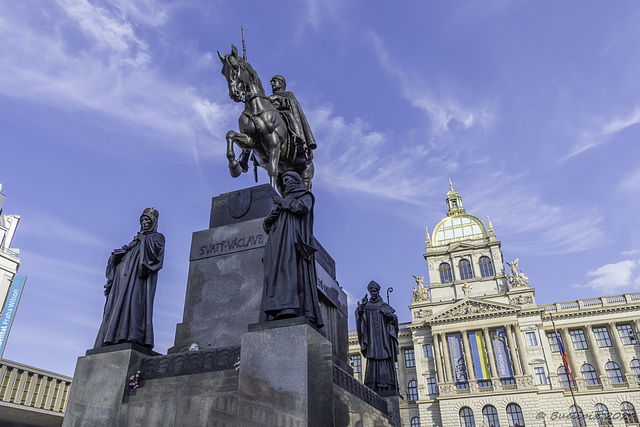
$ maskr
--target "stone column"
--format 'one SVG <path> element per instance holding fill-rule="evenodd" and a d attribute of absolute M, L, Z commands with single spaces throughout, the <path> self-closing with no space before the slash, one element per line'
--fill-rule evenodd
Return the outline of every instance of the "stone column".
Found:
<path fill-rule="evenodd" d="M 579 368 L 576 364 L 576 358 L 573 343 L 568 332 L 567 328 L 557 328 L 560 333 L 565 350 L 566 351 L 569 364 L 569 369 L 571 370 L 571 374 L 574 379 L 574 384 L 578 385 L 577 384 L 576 379 L 576 374 L 580 374 Z"/>
<path fill-rule="evenodd" d="M 473 363 L 472 352 L 471 348 L 467 329 L 460 332 L 462 334 L 463 338 L 464 347 L 463 352 L 466 366 L 467 374 L 467 378 L 469 383 L 477 384 L 477 380 L 475 374 Z"/>
<path fill-rule="evenodd" d="M 441 334 L 437 333 L 433 334 L 434 350 L 434 356 L 436 367 L 436 374 L 437 374 L 436 378 L 439 383 L 443 383 L 446 381 L 444 375 L 444 370 L 442 364 L 442 357 L 440 340 Z"/>
<path fill-rule="evenodd" d="M 592 326 L 586 326 L 588 343 L 591 349 L 595 359 L 596 363 L 595 369 L 601 384 L 604 382 L 603 380 L 606 376 L 604 369 L 604 364 L 601 359 L 599 346 L 598 346 L 596 337 L 594 332 Z"/>
<path fill-rule="evenodd" d="M 622 374 L 626 379 L 628 375 L 632 375 L 625 363 L 624 350 L 624 345 L 621 340 L 619 332 L 616 327 L 615 323 L 609 321 L 608 326 L 610 331 L 614 338 L 615 346 L 614 344 L 615 351 L 617 354 L 617 362 L 621 368 Z"/>
<path fill-rule="evenodd" d="M 489 361 L 491 370 L 491 375 L 492 383 L 494 383 L 494 386 L 499 383 L 498 371 L 497 364 L 493 350 L 492 340 L 490 334 L 488 327 L 483 327 L 482 329 L 485 343 L 485 347 Z"/>
<path fill-rule="evenodd" d="M 522 375 L 522 371 L 519 358 L 512 334 L 511 329 L 511 325 L 505 325 L 505 329 L 508 346 L 510 351 L 510 355 L 512 363 L 516 376 Z"/>
<path fill-rule="evenodd" d="M 445 370 L 446 374 L 447 382 L 454 382 L 453 368 L 451 364 L 450 355 L 446 333 L 441 334 L 442 340 L 442 347 L 445 364 Z"/>
<path fill-rule="evenodd" d="M 522 365 L 523 375 L 532 375 L 529 368 L 528 359 L 525 354 L 524 345 L 522 339 L 522 334 L 520 329 L 518 325 L 514 325 L 516 341 L 518 348 L 519 357 Z"/>

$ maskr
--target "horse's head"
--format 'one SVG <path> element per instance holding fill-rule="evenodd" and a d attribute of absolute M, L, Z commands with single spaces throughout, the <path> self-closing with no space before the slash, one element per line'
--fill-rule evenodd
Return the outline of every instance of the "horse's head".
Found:
<path fill-rule="evenodd" d="M 240 102 L 244 100 L 245 95 L 250 94 L 255 94 L 264 95 L 264 90 L 256 73 L 248 62 L 243 58 L 238 56 L 237 48 L 233 44 L 231 54 L 221 55 L 218 51 L 218 54 L 223 65 L 221 72 L 225 77 L 228 83 L 229 93 L 230 98 L 236 102 Z"/>

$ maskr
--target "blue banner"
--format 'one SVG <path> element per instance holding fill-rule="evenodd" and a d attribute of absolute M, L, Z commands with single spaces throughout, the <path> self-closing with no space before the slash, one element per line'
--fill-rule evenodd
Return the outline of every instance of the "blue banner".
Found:
<path fill-rule="evenodd" d="M 15 276 L 6 298 L 5 306 L 0 316 L 0 359 L 2 356 L 5 346 L 19 300 L 26 280 L 26 276 Z"/>
<path fill-rule="evenodd" d="M 506 333 L 503 328 L 497 328 L 493 336 L 493 346 L 496 359 L 498 374 L 501 379 L 512 378 L 514 377 L 510 359 L 509 356 L 509 349 L 508 349 Z"/>
<path fill-rule="evenodd" d="M 467 383 L 468 381 L 467 370 L 462 349 L 461 336 L 460 334 L 449 334 L 447 335 L 452 366 L 454 374 L 454 379 L 456 383 Z"/>

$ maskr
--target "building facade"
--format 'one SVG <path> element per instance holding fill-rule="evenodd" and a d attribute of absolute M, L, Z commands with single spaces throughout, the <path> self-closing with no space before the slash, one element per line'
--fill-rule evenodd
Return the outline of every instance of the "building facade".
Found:
<path fill-rule="evenodd" d="M 21 217 L 15 214 L 9 215 L 3 213 L 3 204 L 6 197 L 0 192 L 0 308 L 4 307 L 4 304 L 12 282 L 20 265 L 19 251 L 10 247 L 16 228 Z M 2 191 L 2 185 L 0 182 L 0 191 Z"/>
<path fill-rule="evenodd" d="M 410 306 L 412 322 L 401 325 L 399 336 L 398 376 L 400 392 L 405 400 L 401 404 L 403 426 L 511 426 L 639 426 L 640 396 L 640 344 L 638 340 L 640 328 L 640 293 L 628 294 L 544 305 L 535 304 L 535 291 L 518 265 L 518 260 L 508 264 L 509 272 L 505 271 L 501 247 L 490 220 L 485 224 L 475 216 L 466 213 L 460 196 L 452 187 L 446 196 L 447 216 L 436 225 L 431 236 L 427 231 L 425 256 L 429 278 L 417 277 Z M 362 380 L 367 361 L 360 355 L 356 333 L 351 331 L 349 342 L 350 356 L 356 378 Z"/>
<path fill-rule="evenodd" d="M 72 378 L 7 360 L 0 359 L 0 426 L 60 426 L 63 419 L 67 397 Z M 4 309 L 9 291 L 12 283 L 20 266 L 19 251 L 10 246 L 21 216 L 4 214 L 3 207 L 5 196 L 0 193 L 0 309 Z M 4 340 L 8 339 L 5 334 Z"/>

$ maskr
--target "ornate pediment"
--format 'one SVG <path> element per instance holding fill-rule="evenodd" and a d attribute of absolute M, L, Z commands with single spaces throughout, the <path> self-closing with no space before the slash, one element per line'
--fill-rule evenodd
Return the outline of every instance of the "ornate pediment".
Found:
<path fill-rule="evenodd" d="M 486 316 L 494 317 L 509 316 L 517 313 L 519 309 L 511 305 L 480 300 L 472 298 L 466 298 L 440 313 L 429 320 L 432 322 L 458 320 L 467 320 L 475 318 L 488 317 Z"/>
<path fill-rule="evenodd" d="M 477 249 L 479 245 L 471 243 L 462 241 L 458 242 L 454 242 L 450 243 L 449 250 L 450 251 L 460 250 L 467 249 Z"/>

